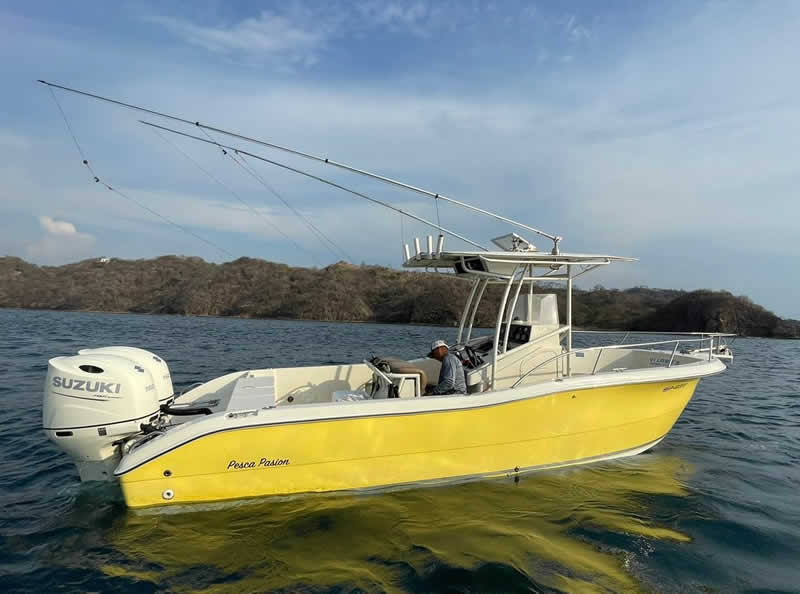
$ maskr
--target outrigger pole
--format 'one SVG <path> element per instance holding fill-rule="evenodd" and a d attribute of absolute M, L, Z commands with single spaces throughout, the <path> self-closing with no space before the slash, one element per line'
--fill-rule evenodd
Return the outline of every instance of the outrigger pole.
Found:
<path fill-rule="evenodd" d="M 39 79 L 38 82 L 48 86 L 118 105 L 127 108 L 140 111 L 214 132 L 226 135 L 329 165 L 355 173 L 438 200 L 442 200 L 535 233 L 553 241 L 552 253 L 556 256 L 559 252 L 559 243 L 563 238 L 519 222 L 491 211 L 477 207 L 456 199 L 402 182 L 323 157 L 301 151 L 266 141 L 250 137 L 230 131 L 172 115 L 116 100 L 84 91 L 52 83 Z"/>
<path fill-rule="evenodd" d="M 409 217 L 469 244 L 484 251 L 488 251 L 486 247 L 464 236 L 439 225 L 410 212 L 347 187 L 307 172 L 242 149 L 217 142 L 213 140 L 204 138 L 146 121 L 138 120 L 142 124 L 204 143 L 216 146 L 224 151 L 229 150 L 237 154 L 246 155 L 253 158 L 304 176 L 344 191 Z"/>

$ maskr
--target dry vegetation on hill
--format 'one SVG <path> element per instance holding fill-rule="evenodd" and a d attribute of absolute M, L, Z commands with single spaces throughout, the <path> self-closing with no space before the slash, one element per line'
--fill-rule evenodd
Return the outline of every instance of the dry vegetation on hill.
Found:
<path fill-rule="evenodd" d="M 57 267 L 40 267 L 13 257 L 0 258 L 0 307 L 18 308 L 278 318 L 456 325 L 469 288 L 468 283 L 439 275 L 402 271 L 376 266 L 356 266 L 341 262 L 322 269 L 297 268 L 261 260 L 244 258 L 218 265 L 193 257 L 166 256 L 150 260 L 89 260 Z M 575 326 L 600 329 L 681 331 L 694 330 L 733 332 L 749 336 L 800 337 L 800 322 L 782 319 L 747 299 L 724 292 L 700 291 L 689 292 L 643 288 L 612 290 L 596 287 L 592 290 L 575 292 L 573 313 Z M 490 292 L 484 299 L 476 321 L 480 325 L 493 325 L 496 300 Z"/>

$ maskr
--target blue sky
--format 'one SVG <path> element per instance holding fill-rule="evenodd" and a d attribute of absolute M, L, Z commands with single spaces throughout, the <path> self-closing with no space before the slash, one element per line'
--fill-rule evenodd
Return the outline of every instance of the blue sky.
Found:
<path fill-rule="evenodd" d="M 176 138 L 166 140 L 135 122 L 141 115 L 59 92 L 58 97 L 90 162 L 102 177 L 130 197 L 222 248 L 221 252 L 90 181 L 48 90 L 34 81 L 41 78 L 156 108 L 347 162 L 485 207 L 564 237 L 562 249 L 639 257 L 639 263 L 613 266 L 586 279 L 586 285 L 727 289 L 748 296 L 783 316 L 800 318 L 800 103 L 800 2 L 547 3 L 356 0 L 349 2 L 0 2 L 0 74 L 4 83 L 0 101 L 0 251 L 46 265 L 99 256 L 142 258 L 174 252 L 219 261 L 242 255 L 302 265 L 326 265 L 340 258 L 270 192 L 215 148 Z M 358 199 L 266 165 L 251 163 L 257 174 L 355 261 L 398 266 L 402 241 L 430 232 L 424 227 Z M 434 204 L 421 197 L 265 149 L 253 149 L 434 219 Z M 482 243 L 510 229 L 442 204 L 441 222 Z M 219 185 L 179 152 L 176 146 L 224 185 Z M 528 237 L 545 249 L 547 241 Z"/>

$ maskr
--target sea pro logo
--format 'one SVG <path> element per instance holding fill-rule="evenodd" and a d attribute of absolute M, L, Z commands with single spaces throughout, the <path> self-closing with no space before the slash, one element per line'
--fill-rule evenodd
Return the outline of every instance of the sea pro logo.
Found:
<path fill-rule="evenodd" d="M 658 357 L 650 357 L 649 362 L 650 366 L 660 366 L 680 365 L 681 363 L 680 361 L 674 358 Z"/>
<path fill-rule="evenodd" d="M 117 382 L 94 381 L 69 378 L 65 378 L 56 375 L 52 379 L 52 387 L 68 390 L 79 391 L 90 393 L 95 396 L 113 398 L 121 392 L 121 384 Z"/>

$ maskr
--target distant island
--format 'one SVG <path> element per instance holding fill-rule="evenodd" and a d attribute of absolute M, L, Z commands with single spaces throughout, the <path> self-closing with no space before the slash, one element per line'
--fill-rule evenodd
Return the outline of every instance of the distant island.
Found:
<path fill-rule="evenodd" d="M 440 275 L 397 270 L 380 266 L 356 265 L 340 262 L 321 269 L 295 267 L 247 257 L 217 265 L 195 257 L 166 256 L 148 260 L 94 259 L 55 267 L 34 265 L 16 257 L 0 257 L 0 307 L 11 308 L 296 319 L 334 321 L 456 325 L 469 289 L 469 283 Z M 586 329 L 621 330 L 730 332 L 746 336 L 800 338 L 800 321 L 783 319 L 746 298 L 723 291 L 700 290 L 691 292 L 641 287 L 621 290 L 596 287 L 591 290 L 574 290 L 573 324 Z M 490 287 L 476 318 L 477 326 L 493 325 L 500 287 Z M 547 292 L 563 293 L 563 287 L 552 287 Z M 564 300 L 559 298 L 563 321 Z"/>

